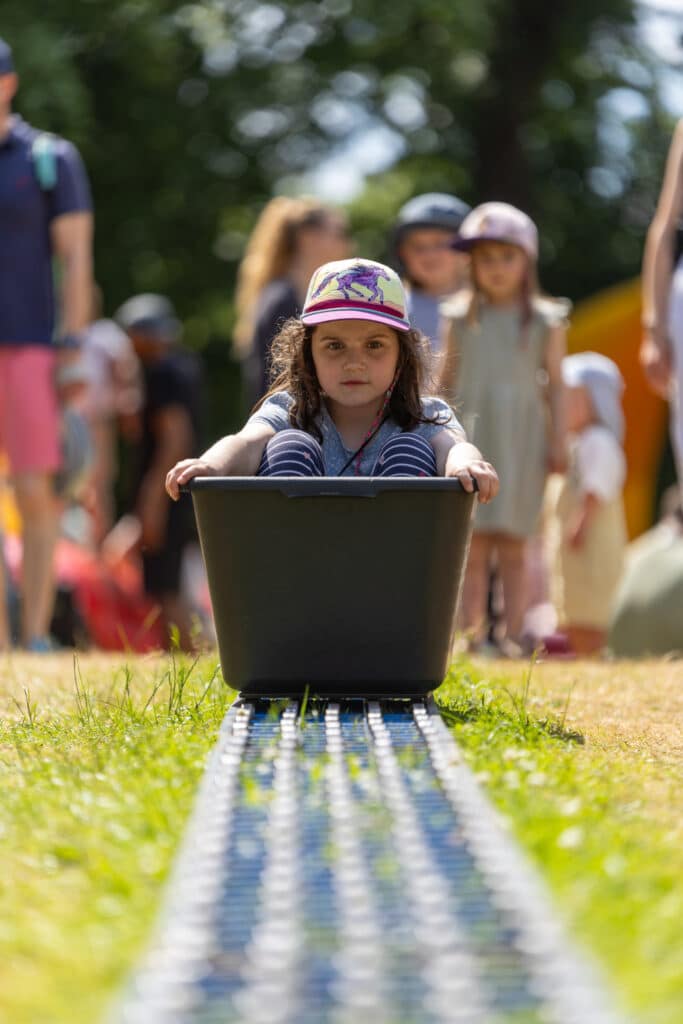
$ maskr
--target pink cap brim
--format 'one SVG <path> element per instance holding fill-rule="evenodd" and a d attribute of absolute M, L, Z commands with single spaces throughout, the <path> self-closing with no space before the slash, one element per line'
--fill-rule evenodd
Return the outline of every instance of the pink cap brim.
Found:
<path fill-rule="evenodd" d="M 521 249 L 529 256 L 537 260 L 538 254 L 535 248 L 531 248 L 519 240 L 509 236 L 482 233 L 476 236 L 464 238 L 457 238 L 452 242 L 450 247 L 456 251 L 469 252 L 477 244 L 483 242 L 497 242 L 503 244 L 513 245 Z"/>
<path fill-rule="evenodd" d="M 407 332 L 412 328 L 407 320 L 389 315 L 361 310 L 343 309 L 326 310 L 315 313 L 303 313 L 301 319 L 304 324 L 311 325 L 342 320 L 362 320 L 376 322 L 393 328 L 398 331 Z"/>

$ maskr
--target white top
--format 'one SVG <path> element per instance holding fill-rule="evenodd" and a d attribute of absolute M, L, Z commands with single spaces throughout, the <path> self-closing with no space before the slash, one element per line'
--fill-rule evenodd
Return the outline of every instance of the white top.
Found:
<path fill-rule="evenodd" d="M 82 404 L 82 412 L 90 420 L 113 418 L 118 412 L 134 412 L 139 404 L 140 376 L 139 362 L 130 338 L 112 319 L 101 319 L 89 325 L 84 333 L 81 356 L 88 385 L 87 394 Z"/>
<path fill-rule="evenodd" d="M 580 493 L 593 495 L 603 502 L 607 502 L 619 497 L 623 488 L 626 474 L 626 462 L 623 450 L 614 436 L 607 428 L 599 424 L 593 424 L 574 437 L 574 457 Z"/>

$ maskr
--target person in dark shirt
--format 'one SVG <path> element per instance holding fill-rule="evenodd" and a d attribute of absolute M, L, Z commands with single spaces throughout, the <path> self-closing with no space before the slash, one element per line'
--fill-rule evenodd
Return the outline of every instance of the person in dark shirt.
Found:
<path fill-rule="evenodd" d="M 197 539 L 191 502 L 170 503 L 165 492 L 165 478 L 169 469 L 176 461 L 196 455 L 200 445 L 200 414 L 202 398 L 201 366 L 196 355 L 178 346 L 181 328 L 169 299 L 159 295 L 143 294 L 130 299 L 115 313 L 115 319 L 129 336 L 143 367 L 144 389 L 139 457 L 132 504 L 139 522 L 145 590 L 160 603 L 167 637 L 172 626 L 177 627 L 181 649 L 190 650 L 192 645 L 190 609 L 181 592 L 181 566 L 186 547 Z"/>
<path fill-rule="evenodd" d="M 234 350 L 244 366 L 245 393 L 249 407 L 267 392 L 269 386 L 270 352 L 272 341 L 286 320 L 299 314 L 312 272 L 321 264 L 347 257 L 349 247 L 347 222 L 343 213 L 312 199 L 279 196 L 265 206 L 249 239 L 239 271 L 236 297 L 237 319 L 233 335 Z"/>
<path fill-rule="evenodd" d="M 21 640 L 28 650 L 42 652 L 52 649 L 48 633 L 54 604 L 53 555 L 57 538 L 60 508 L 55 495 L 55 477 L 62 466 L 60 396 L 60 375 L 64 384 L 76 357 L 82 331 L 88 323 L 92 285 L 92 217 L 89 184 L 80 156 L 71 142 L 35 129 L 11 111 L 18 83 L 9 46 L 0 39 L 0 448 L 6 460 L 22 522 L 23 555 Z M 9 646 L 9 632 L 4 598 L 5 590 L 0 559 L 0 649 Z M 58 265 L 60 288 L 60 324 L 56 326 L 53 263 Z"/>

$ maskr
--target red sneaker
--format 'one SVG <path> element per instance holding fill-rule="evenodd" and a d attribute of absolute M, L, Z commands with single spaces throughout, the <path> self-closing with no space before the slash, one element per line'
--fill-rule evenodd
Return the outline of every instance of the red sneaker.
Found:
<path fill-rule="evenodd" d="M 572 648 L 567 635 L 558 631 L 542 638 L 540 642 L 541 650 L 545 655 L 554 657 L 571 659 L 576 656 Z"/>

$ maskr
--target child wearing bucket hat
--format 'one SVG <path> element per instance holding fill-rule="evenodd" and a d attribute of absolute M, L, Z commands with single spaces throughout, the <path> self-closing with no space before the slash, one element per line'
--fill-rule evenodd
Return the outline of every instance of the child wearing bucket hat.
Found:
<path fill-rule="evenodd" d="M 408 310 L 411 323 L 429 339 L 433 355 L 433 371 L 437 373 L 443 347 L 440 326 L 440 305 L 449 296 L 457 291 L 466 281 L 466 257 L 454 250 L 451 244 L 471 207 L 457 197 L 444 193 L 426 193 L 414 197 L 401 207 L 391 234 L 391 249 L 393 261 L 401 273 L 407 294 Z"/>
<path fill-rule="evenodd" d="M 623 380 L 615 362 L 595 352 L 584 352 L 563 359 L 562 370 L 565 386 L 570 458 L 568 474 L 552 476 L 548 482 L 545 510 L 546 541 L 551 575 L 551 594 L 558 617 L 559 628 L 567 637 L 571 650 L 579 655 L 596 653 L 604 646 L 614 598 L 621 575 L 627 539 L 622 494 L 626 468 L 623 450 L 624 419 L 621 406 Z"/>
<path fill-rule="evenodd" d="M 423 395 L 422 338 L 409 324 L 404 290 L 397 274 L 387 266 L 363 258 L 326 263 L 313 273 L 301 316 L 288 321 L 273 343 L 273 386 L 238 434 L 221 439 L 197 460 L 183 460 L 169 471 L 165 485 L 170 496 L 177 500 L 181 486 L 197 475 L 341 476 L 451 476 L 460 478 L 468 492 L 477 484 L 483 503 L 496 494 L 497 474 L 467 439 L 446 402 Z"/>
<path fill-rule="evenodd" d="M 475 208 L 464 220 L 453 246 L 470 255 L 470 287 L 442 305 L 447 337 L 447 353 L 441 377 L 441 392 L 453 402 L 473 443 L 490 457 L 500 474 L 500 493 L 496 504 L 478 509 L 463 594 L 463 623 L 474 648 L 485 640 L 489 579 L 495 565 L 502 581 L 505 610 L 505 636 L 498 640 L 505 653 L 520 654 L 519 642 L 526 606 L 527 544 L 537 531 L 547 471 L 564 467 L 565 441 L 561 363 L 565 350 L 565 326 L 569 303 L 542 297 L 537 284 L 538 231 L 526 213 L 505 203 L 489 202 Z"/>

